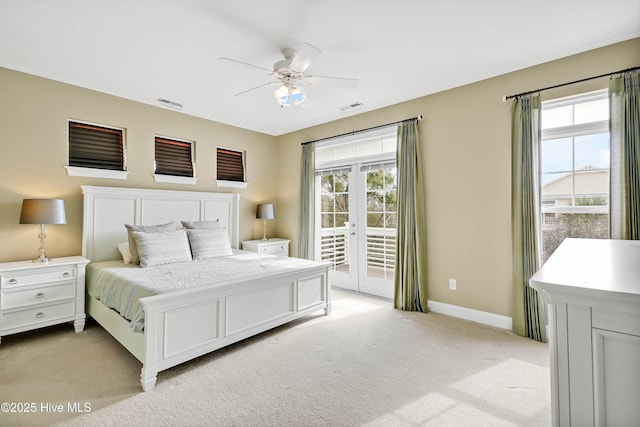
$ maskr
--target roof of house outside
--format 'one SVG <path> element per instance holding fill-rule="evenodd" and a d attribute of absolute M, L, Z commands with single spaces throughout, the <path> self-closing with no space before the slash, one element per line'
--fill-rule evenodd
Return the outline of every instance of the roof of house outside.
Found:
<path fill-rule="evenodd" d="M 576 171 L 574 180 L 572 173 L 567 173 L 543 185 L 541 189 L 541 193 L 543 197 L 549 197 L 556 196 L 560 197 L 572 194 L 572 186 L 575 181 L 575 195 L 583 194 L 587 195 L 602 194 L 608 194 L 609 190 L 609 170 L 605 169 L 596 169 L 592 166 L 588 166 L 583 169 Z"/>

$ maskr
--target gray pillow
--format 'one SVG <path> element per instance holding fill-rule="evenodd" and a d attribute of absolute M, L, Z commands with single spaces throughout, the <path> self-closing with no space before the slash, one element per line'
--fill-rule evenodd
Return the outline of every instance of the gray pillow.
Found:
<path fill-rule="evenodd" d="M 188 239 L 184 230 L 176 230 L 178 231 L 156 232 L 151 233 L 136 231 L 132 232 L 135 240 L 139 255 L 140 263 L 140 267 L 149 267 L 157 265 L 168 264 L 180 262 L 187 262 L 192 260 Z"/>
<path fill-rule="evenodd" d="M 137 231 L 142 232 L 147 232 L 151 233 L 156 232 L 175 231 L 177 229 L 175 221 L 170 223 L 154 225 L 144 226 L 146 225 L 135 225 L 125 224 L 125 228 L 127 229 L 128 233 L 129 248 L 130 250 L 132 260 L 131 261 L 132 264 L 139 264 L 140 262 L 138 251 L 136 246 L 136 242 L 131 232 Z"/>
<path fill-rule="evenodd" d="M 210 229 L 186 229 L 191 249 L 193 259 L 204 259 L 225 256 L 233 254 L 229 240 L 228 231 L 224 228 L 214 230 Z"/>

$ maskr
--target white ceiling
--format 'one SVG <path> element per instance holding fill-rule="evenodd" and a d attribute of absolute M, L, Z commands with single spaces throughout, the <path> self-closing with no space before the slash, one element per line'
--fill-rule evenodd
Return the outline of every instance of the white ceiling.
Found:
<path fill-rule="evenodd" d="M 269 134 L 278 135 L 382 107 L 628 39 L 640 37 L 640 0 L 387 0 L 107 0 L 0 0 L 0 66 L 157 106 L 159 97 L 184 104 L 183 113 Z M 304 41 L 323 50 L 307 71 L 311 74 L 359 78 L 358 89 L 341 89 L 328 86 L 306 87 L 311 102 L 305 107 L 280 108 L 272 95 L 273 87 L 268 86 L 238 97 L 234 94 L 273 80 L 263 73 L 216 60 L 223 56 L 268 68 L 282 58 L 280 51 L 283 47 L 299 48 Z M 338 107 L 360 101 L 365 106 L 357 112 L 340 113 Z"/>

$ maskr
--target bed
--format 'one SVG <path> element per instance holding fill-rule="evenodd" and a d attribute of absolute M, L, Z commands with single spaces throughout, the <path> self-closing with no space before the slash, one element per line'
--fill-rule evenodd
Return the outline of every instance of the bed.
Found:
<path fill-rule="evenodd" d="M 330 313 L 331 307 L 328 274 L 330 264 L 304 260 L 279 258 L 269 260 L 277 264 L 260 274 L 248 273 L 239 278 L 235 276 L 218 277 L 218 281 L 191 288 L 141 297 L 138 301 L 143 311 L 138 328 L 107 305 L 87 294 L 87 314 L 94 319 L 142 363 L 140 379 L 143 391 L 149 391 L 155 387 L 158 372 L 286 323 L 318 310 Z M 83 256 L 91 260 L 88 269 L 99 266 L 118 267 L 122 259 L 117 247 L 128 238 L 124 224 L 149 225 L 186 221 L 217 221 L 228 234 L 235 262 L 250 262 L 246 259 L 262 256 L 237 250 L 239 242 L 239 194 L 89 186 L 82 186 L 84 200 L 83 235 Z M 92 283 L 87 282 L 87 289 L 91 289 Z M 193 269 L 200 262 L 193 261 Z"/>

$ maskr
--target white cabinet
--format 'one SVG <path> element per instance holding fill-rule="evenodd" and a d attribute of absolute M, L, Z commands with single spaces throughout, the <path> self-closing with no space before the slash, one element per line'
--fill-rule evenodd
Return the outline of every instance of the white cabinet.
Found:
<path fill-rule="evenodd" d="M 267 240 L 256 240 L 242 241 L 242 249 L 244 250 L 258 252 L 264 254 L 268 254 L 280 256 L 289 256 L 289 246 L 290 240 L 277 238 L 271 238 Z"/>
<path fill-rule="evenodd" d="M 43 264 L 24 261 L 0 263 L 0 337 L 7 335 L 65 322 L 73 321 L 76 333 L 82 331 L 85 323 L 85 267 L 89 260 L 82 257 L 76 256 L 51 259 L 49 263 Z"/>
<path fill-rule="evenodd" d="M 539 291 L 542 298 L 548 304 L 550 333 L 552 412 L 553 424 L 559 426 L 640 426 L 640 406 L 637 401 L 640 394 L 640 241 L 581 239 L 566 239 L 543 266 L 531 279 L 531 286 Z"/>

